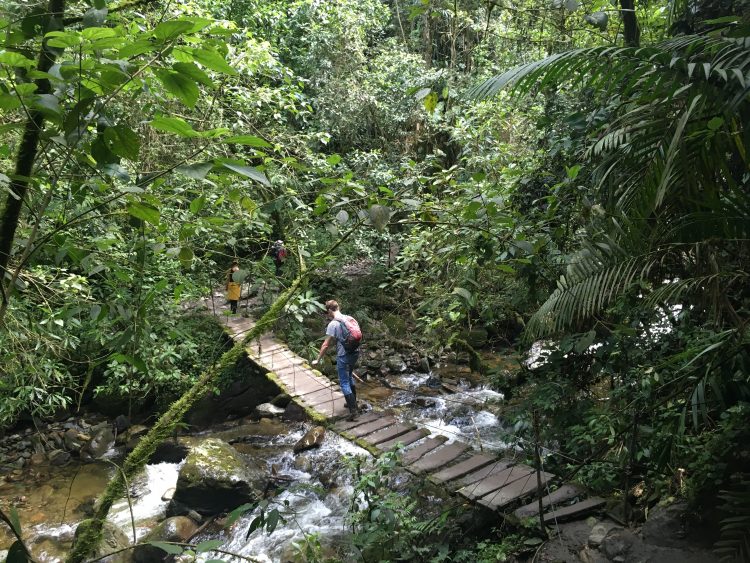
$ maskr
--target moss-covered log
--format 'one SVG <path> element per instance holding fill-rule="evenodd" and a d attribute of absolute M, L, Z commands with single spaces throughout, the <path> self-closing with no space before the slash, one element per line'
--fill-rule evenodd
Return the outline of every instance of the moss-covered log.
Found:
<path fill-rule="evenodd" d="M 304 271 L 278 298 L 245 337 L 222 356 L 217 364 L 203 373 L 197 382 L 159 418 L 156 423 L 125 460 L 121 471 L 116 473 L 98 502 L 98 508 L 90 524 L 80 536 L 68 557 L 67 563 L 82 563 L 95 549 L 101 538 L 102 526 L 113 503 L 126 493 L 126 485 L 146 463 L 160 442 L 169 437 L 190 407 L 208 391 L 219 374 L 233 366 L 245 352 L 245 347 L 274 323 L 287 303 L 303 283 L 305 276 Z"/>

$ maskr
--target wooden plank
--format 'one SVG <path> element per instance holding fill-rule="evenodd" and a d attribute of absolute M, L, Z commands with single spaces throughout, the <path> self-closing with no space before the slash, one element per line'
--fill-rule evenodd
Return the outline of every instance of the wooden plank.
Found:
<path fill-rule="evenodd" d="M 521 478 L 525 478 L 533 473 L 533 469 L 524 465 L 515 465 L 497 473 L 489 476 L 470 485 L 464 487 L 457 492 L 462 495 L 471 500 L 475 500 L 501 488 Z"/>
<path fill-rule="evenodd" d="M 406 451 L 402 457 L 402 465 L 407 466 L 415 462 L 423 456 L 441 445 L 449 439 L 444 436 L 440 435 L 433 438 L 429 438 L 422 443 L 407 451 Z"/>
<path fill-rule="evenodd" d="M 542 504 L 543 510 L 549 507 L 569 501 L 578 496 L 586 494 L 583 488 L 574 484 L 565 484 L 548 495 L 542 496 Z M 513 515 L 520 520 L 538 515 L 538 500 L 534 501 L 516 510 Z"/>
<path fill-rule="evenodd" d="M 453 466 L 447 467 L 436 473 L 430 476 L 430 480 L 437 484 L 441 484 L 448 481 L 459 478 L 488 465 L 496 461 L 496 458 L 490 457 L 483 454 L 477 454 Z"/>
<path fill-rule="evenodd" d="M 532 470 L 531 474 L 512 479 L 507 485 L 497 490 L 490 493 L 483 498 L 485 506 L 495 510 L 503 508 L 531 494 L 535 493 L 538 489 L 538 485 L 536 472 Z M 541 477 L 542 485 L 555 476 L 542 472 Z"/>
<path fill-rule="evenodd" d="M 393 416 L 383 416 L 382 418 L 354 428 L 347 431 L 348 434 L 356 438 L 360 438 L 386 427 L 395 425 L 398 421 Z"/>
<path fill-rule="evenodd" d="M 598 497 L 593 497 L 578 503 L 544 514 L 544 524 L 552 524 L 558 522 L 575 519 L 599 508 L 605 504 L 605 500 Z"/>
<path fill-rule="evenodd" d="M 477 482 L 487 477 L 503 471 L 515 463 L 513 461 L 505 459 L 497 459 L 495 463 L 468 474 L 456 483 L 457 487 L 464 487 Z"/>
<path fill-rule="evenodd" d="M 341 431 L 345 431 L 353 428 L 357 426 L 371 422 L 378 419 L 382 418 L 383 413 L 377 413 L 373 411 L 364 415 L 360 416 L 354 421 L 346 421 L 346 420 L 337 422 L 334 427 L 337 430 Z"/>
<path fill-rule="evenodd" d="M 377 449 L 385 451 L 388 450 L 400 443 L 404 446 L 407 446 L 429 435 L 430 431 L 423 428 L 419 428 L 387 441 L 381 443 L 377 445 Z"/>
<path fill-rule="evenodd" d="M 396 437 L 407 433 L 415 428 L 415 426 L 401 423 L 398 423 L 394 425 L 377 431 L 367 436 L 366 441 L 372 445 L 376 445 L 391 440 Z"/>
<path fill-rule="evenodd" d="M 451 463 L 471 447 L 463 442 L 454 442 L 446 445 L 427 454 L 414 463 L 407 467 L 408 470 L 416 474 L 427 472 L 443 467 Z"/>

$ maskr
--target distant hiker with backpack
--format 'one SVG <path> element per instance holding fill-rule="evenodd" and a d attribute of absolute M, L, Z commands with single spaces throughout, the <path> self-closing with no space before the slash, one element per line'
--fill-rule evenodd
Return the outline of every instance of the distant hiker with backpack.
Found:
<path fill-rule="evenodd" d="M 239 300 L 241 295 L 241 283 L 239 263 L 235 259 L 226 274 L 225 286 L 226 292 L 226 298 L 230 305 L 231 314 L 236 314 Z"/>
<path fill-rule="evenodd" d="M 362 338 L 362 333 L 357 322 L 353 317 L 342 314 L 339 310 L 339 304 L 334 300 L 330 300 L 325 303 L 327 317 L 329 321 L 326 330 L 326 337 L 321 346 L 317 359 L 311 363 L 317 365 L 333 341 L 337 341 L 337 359 L 336 363 L 340 386 L 350 413 L 348 420 L 354 420 L 358 413 L 356 397 L 356 390 L 353 377 L 353 371 L 359 356 L 359 348 Z"/>
<path fill-rule="evenodd" d="M 275 274 L 277 277 L 281 276 L 282 267 L 287 257 L 287 249 L 285 248 L 283 240 L 276 240 L 273 244 L 271 248 L 270 254 L 274 261 L 275 269 Z"/>

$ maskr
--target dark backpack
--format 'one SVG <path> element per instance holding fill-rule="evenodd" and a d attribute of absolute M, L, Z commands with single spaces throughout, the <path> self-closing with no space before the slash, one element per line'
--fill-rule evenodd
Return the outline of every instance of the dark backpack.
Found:
<path fill-rule="evenodd" d="M 358 350 L 362 341 L 362 333 L 358 323 L 352 316 L 345 316 L 345 321 L 339 321 L 342 329 L 342 335 L 341 342 L 344 348 L 348 352 L 353 352 Z"/>

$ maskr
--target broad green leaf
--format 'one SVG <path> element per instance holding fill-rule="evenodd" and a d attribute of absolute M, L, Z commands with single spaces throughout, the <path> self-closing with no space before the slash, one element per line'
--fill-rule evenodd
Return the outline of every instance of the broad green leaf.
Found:
<path fill-rule="evenodd" d="M 93 320 L 97 320 L 99 317 L 101 313 L 101 306 L 97 304 L 95 304 L 91 307 L 90 312 L 90 318 Z"/>
<path fill-rule="evenodd" d="M 193 108 L 199 96 L 200 92 L 194 80 L 187 76 L 174 71 L 164 70 L 155 71 L 156 76 L 161 82 L 165 89 L 189 107 Z"/>
<path fill-rule="evenodd" d="M 721 117 L 715 117 L 708 121 L 707 127 L 711 130 L 717 130 L 722 127 L 724 123 L 724 119 Z"/>
<path fill-rule="evenodd" d="M 84 13 L 83 20 L 83 24 L 85 28 L 92 28 L 100 26 L 105 22 L 108 11 L 106 7 L 99 9 L 92 7 Z"/>
<path fill-rule="evenodd" d="M 227 143 L 231 143 L 238 144 L 255 147 L 272 147 L 272 145 L 263 139 L 258 137 L 247 135 L 242 135 L 240 136 L 233 136 L 222 139 L 222 142 Z"/>
<path fill-rule="evenodd" d="M 254 180 L 266 186 L 270 186 L 270 182 L 265 175 L 254 167 L 239 165 L 228 163 L 223 163 L 223 166 L 239 174 Z"/>
<path fill-rule="evenodd" d="M 137 134 L 127 127 L 123 125 L 116 126 L 107 128 L 104 132 L 104 138 L 110 151 L 119 156 L 132 161 L 138 161 L 140 145 L 140 139 Z"/>
<path fill-rule="evenodd" d="M 164 551 L 169 554 L 174 555 L 179 555 L 183 553 L 183 549 L 181 546 L 163 542 L 157 541 L 151 541 L 147 543 Z"/>
<path fill-rule="evenodd" d="M 179 251 L 178 258 L 184 265 L 188 266 L 192 263 L 194 256 L 192 249 L 188 247 L 182 247 Z"/>
<path fill-rule="evenodd" d="M 148 204 L 140 202 L 132 202 L 127 205 L 127 210 L 129 214 L 137 218 L 152 224 L 157 225 L 159 224 L 160 216 L 159 210 Z"/>
<path fill-rule="evenodd" d="M 191 79 L 208 87 L 213 87 L 214 85 L 209 76 L 194 64 L 190 62 L 178 62 L 173 65 L 173 69 L 177 72 Z"/>
<path fill-rule="evenodd" d="M 32 106 L 42 110 L 46 113 L 55 116 L 59 116 L 60 112 L 59 101 L 57 97 L 51 94 L 40 94 L 33 100 Z"/>
<path fill-rule="evenodd" d="M 334 155 L 331 155 L 326 158 L 326 162 L 331 166 L 335 166 L 336 165 L 342 160 L 341 156 L 337 154 L 332 154 Z"/>
<path fill-rule="evenodd" d="M 451 293 L 456 294 L 464 298 L 467 302 L 467 303 L 471 303 L 472 299 L 472 295 L 471 292 L 464 288 L 460 287 L 455 287 Z"/>
<path fill-rule="evenodd" d="M 175 171 L 191 178 L 199 180 L 203 180 L 213 167 L 213 163 L 209 162 L 205 162 L 201 163 L 196 163 L 188 165 L 182 165 L 177 167 Z"/>
<path fill-rule="evenodd" d="M 266 527 L 268 534 L 273 533 L 279 522 L 282 520 L 279 511 L 276 509 L 272 509 L 269 513 L 267 518 Z"/>
<path fill-rule="evenodd" d="M 198 137 L 201 135 L 194 130 L 190 124 L 180 118 L 159 116 L 153 119 L 150 123 L 151 126 L 156 129 L 164 132 L 173 133 L 185 137 Z"/>
<path fill-rule="evenodd" d="M 423 104 L 425 108 L 428 113 L 432 113 L 436 109 L 438 102 L 438 95 L 434 92 L 430 92 L 423 100 Z"/>
<path fill-rule="evenodd" d="M 19 98 L 12 94 L 0 94 L 0 110 L 12 110 L 17 108 L 21 106 L 21 102 Z"/>
<path fill-rule="evenodd" d="M 87 40 L 92 42 L 117 36 L 117 33 L 114 29 L 105 27 L 89 27 L 81 31 L 81 37 Z"/>
<path fill-rule="evenodd" d="M 431 88 L 427 87 L 428 88 L 422 88 L 417 91 L 414 95 L 414 96 L 417 101 L 421 101 L 422 100 L 426 97 L 432 92 Z"/>
<path fill-rule="evenodd" d="M 215 549 L 222 546 L 225 542 L 221 540 L 208 540 L 202 542 L 198 544 L 195 548 L 196 553 L 204 553 Z"/>
<path fill-rule="evenodd" d="M 192 29 L 194 25 L 192 21 L 186 20 L 171 20 L 158 24 L 152 33 L 154 37 L 163 41 L 168 41 L 176 38 Z"/>
<path fill-rule="evenodd" d="M 192 200 L 189 206 L 190 211 L 194 214 L 198 214 L 203 208 L 205 206 L 206 200 L 205 196 L 201 196 Z"/>
<path fill-rule="evenodd" d="M 10 506 L 8 510 L 8 517 L 10 521 L 12 527 L 15 534 L 20 537 L 22 532 L 20 520 L 17 510 L 14 506 Z"/>
<path fill-rule="evenodd" d="M 215 51 L 210 49 L 193 49 L 192 54 L 195 61 L 212 70 L 226 74 L 234 75 L 238 74 L 236 70 L 228 64 L 222 55 Z"/>
<path fill-rule="evenodd" d="M 254 213 L 257 209 L 257 205 L 251 198 L 247 197 L 242 197 L 241 201 L 241 205 L 244 209 L 250 213 Z"/>
<path fill-rule="evenodd" d="M 11 51 L 0 51 L 0 64 L 14 67 L 31 68 L 36 66 L 36 63 L 32 60 L 19 53 Z"/>

